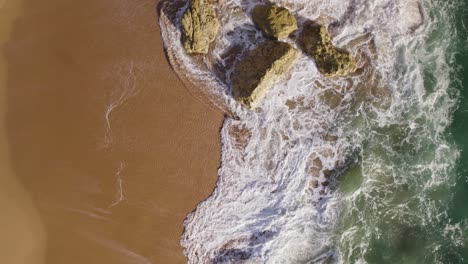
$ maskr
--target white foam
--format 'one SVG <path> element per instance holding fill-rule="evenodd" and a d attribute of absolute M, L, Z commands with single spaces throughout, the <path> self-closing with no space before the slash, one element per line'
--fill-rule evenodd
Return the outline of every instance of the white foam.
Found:
<path fill-rule="evenodd" d="M 222 143 L 222 160 L 216 190 L 187 217 L 181 243 L 190 263 L 319 263 L 332 260 L 346 263 L 349 252 L 339 252 L 333 233 L 346 206 L 354 203 L 365 193 L 376 189 L 379 181 L 412 181 L 398 176 L 396 168 L 387 168 L 384 156 L 367 156 L 363 153 L 362 163 L 365 180 L 359 190 L 349 196 L 331 192 L 334 182 L 324 176 L 325 170 L 335 170 L 344 166 L 356 149 L 362 148 L 362 143 L 371 138 L 369 126 L 383 127 L 402 123 L 404 113 L 413 115 L 406 125 L 411 132 L 419 130 L 418 115 L 433 114 L 437 128 L 431 138 L 439 138 L 448 123 L 445 119 L 449 115 L 454 103 L 447 99 L 448 83 L 441 83 L 436 92 L 427 96 L 424 86 L 420 59 L 425 54 L 415 54 L 430 27 L 422 4 L 416 0 L 349 0 L 307 1 L 277 0 L 272 2 L 288 7 L 301 21 L 308 19 L 331 23 L 335 44 L 351 51 L 363 69 L 361 74 L 346 78 L 326 78 L 318 72 L 312 59 L 302 53 L 290 72 L 282 79 L 273 84 L 256 111 L 248 111 L 231 98 L 228 85 L 222 82 L 223 77 L 229 82 L 231 68 L 226 68 L 226 76 L 217 77 L 208 69 L 214 69 L 217 64 L 228 67 L 222 56 L 231 46 L 240 45 L 249 48 L 261 40 L 261 35 L 254 27 L 248 15 L 254 1 L 224 0 L 219 9 L 221 27 L 214 48 L 201 65 L 192 57 L 185 53 L 180 43 L 180 34 L 176 26 L 167 22 L 163 13 L 161 21 L 162 33 L 166 47 L 173 60 L 189 80 L 199 85 L 205 94 L 219 106 L 240 119 L 227 118 L 221 131 Z M 427 165 L 435 176 L 422 185 L 431 185 L 448 179 L 441 177 L 454 164 L 434 157 Z M 349 248 L 366 248 L 366 242 L 358 242 L 359 228 L 354 227 L 344 231 L 341 245 L 359 243 Z M 314 178 L 310 174 L 315 158 L 319 158 L 323 167 L 319 175 L 319 188 L 310 188 Z M 230 131 L 234 127 L 244 128 L 250 132 L 244 149 Z M 435 153 L 452 161 L 456 160 L 457 152 L 447 153 L 447 147 L 441 146 Z M 337 107 L 322 98 L 329 92 L 334 92 L 341 101 Z M 361 255 L 355 263 L 366 263 Z M 296 105 L 291 110 L 287 104 L 288 100 Z M 327 140 L 327 135 L 335 135 L 337 139 Z M 329 186 L 320 186 L 325 181 L 330 182 Z"/>

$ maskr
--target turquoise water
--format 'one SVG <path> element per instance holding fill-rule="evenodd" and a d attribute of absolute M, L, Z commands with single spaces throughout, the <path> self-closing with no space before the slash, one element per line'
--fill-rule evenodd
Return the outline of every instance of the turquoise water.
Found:
<path fill-rule="evenodd" d="M 335 240 L 343 263 L 468 263 L 468 150 L 468 32 L 468 3 L 464 0 L 443 2 L 431 1 L 425 3 L 428 17 L 432 22 L 423 42 L 411 44 L 421 66 L 425 93 L 419 97 L 409 89 L 401 89 L 407 96 L 408 103 L 403 105 L 391 124 L 381 126 L 370 120 L 361 131 L 365 138 L 359 150 L 359 159 L 355 166 L 342 176 L 339 188 L 346 201 L 342 213 L 344 219 L 335 233 Z M 402 65 L 401 77 L 408 73 Z"/>

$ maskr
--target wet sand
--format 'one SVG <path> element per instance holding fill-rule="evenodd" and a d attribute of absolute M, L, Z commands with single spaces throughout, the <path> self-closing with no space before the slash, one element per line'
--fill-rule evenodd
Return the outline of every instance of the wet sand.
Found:
<path fill-rule="evenodd" d="M 12 169 L 5 124 L 7 100 L 6 99 L 7 92 L 6 85 L 6 67 L 4 61 L 4 57 L 0 55 L 0 207 L 2 211 L 0 219 L 0 231 L 2 235 L 2 239 L 0 239 L 0 263 L 21 263 L 28 264 L 43 263 L 45 251 L 45 244 L 46 240 L 44 227 L 37 211 L 29 194 L 14 173 Z M 11 31 L 11 26 L 21 7 L 19 1 L 0 1 L 0 11 L 2 15 L 0 17 L 0 46 L 6 42 Z"/>
<path fill-rule="evenodd" d="M 221 111 L 193 96 L 182 84 L 170 68 L 164 56 L 157 19 L 156 0 L 127 1 L 123 0 L 49 0 L 45 2 L 25 0 L 11 27 L 7 38 L 2 39 L 2 54 L 5 60 L 1 77 L 4 82 L 1 92 L 0 160 L 11 184 L 7 187 L 16 199 L 10 201 L 1 196 L 0 205 L 6 201 L 19 211 L 17 216 L 10 212 L 12 222 L 0 222 L 1 227 L 10 231 L 3 243 L 7 242 L 20 256 L 26 247 L 33 249 L 35 263 L 175 263 L 185 263 L 179 242 L 183 218 L 211 193 L 215 185 L 220 155 L 219 129 L 223 117 Z M 0 263 L 25 263 L 4 260 L 0 258 Z M 21 232 L 30 237 L 22 239 Z"/>

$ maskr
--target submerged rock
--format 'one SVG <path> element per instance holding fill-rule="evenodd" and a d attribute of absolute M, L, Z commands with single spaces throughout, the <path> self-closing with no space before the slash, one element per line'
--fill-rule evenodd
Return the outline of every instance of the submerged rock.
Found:
<path fill-rule="evenodd" d="M 349 52 L 334 47 L 330 33 L 326 27 L 312 22 L 310 22 L 305 24 L 299 38 L 299 44 L 305 53 L 312 57 L 321 73 L 329 76 L 332 75 L 346 75 L 355 71 L 356 69 L 356 62 Z"/>
<path fill-rule="evenodd" d="M 247 52 L 243 59 L 237 64 L 231 76 L 232 94 L 237 100 L 252 108 L 255 107 L 259 100 L 266 92 L 269 84 L 280 76 L 285 74 L 289 69 L 297 57 L 298 52 L 288 43 L 272 41 L 267 41 L 260 44 L 253 49 Z"/>
<path fill-rule="evenodd" d="M 257 27 L 261 29 L 267 37 L 280 38 L 286 38 L 290 34 L 297 29 L 297 23 L 295 17 L 285 8 L 281 7 L 271 4 L 265 5 L 259 5 L 254 8 L 252 12 L 252 18 Z"/>
<path fill-rule="evenodd" d="M 185 49 L 190 54 L 208 54 L 209 45 L 214 41 L 219 29 L 219 22 L 211 0 L 189 0 L 190 6 L 184 14 L 182 18 L 181 28 L 182 30 L 182 42 Z"/>

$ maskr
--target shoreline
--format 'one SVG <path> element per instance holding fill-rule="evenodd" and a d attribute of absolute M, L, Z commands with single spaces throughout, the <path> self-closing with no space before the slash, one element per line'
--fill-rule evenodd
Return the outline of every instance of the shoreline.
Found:
<path fill-rule="evenodd" d="M 160 27 L 163 43 L 165 55 L 169 64 L 172 69 L 187 88 L 190 94 L 202 101 L 209 100 L 209 107 L 214 108 L 224 113 L 225 115 L 236 119 L 235 115 L 224 100 L 220 99 L 219 94 L 214 93 L 212 90 L 198 88 L 211 85 L 198 78 L 194 78 L 187 74 L 190 67 L 178 59 L 176 54 L 172 47 L 166 47 L 164 43 L 174 41 L 170 39 L 164 39 L 164 36 L 168 37 L 167 27 L 171 24 L 172 25 L 179 23 L 176 18 L 178 9 L 183 7 L 187 2 L 183 1 L 159 0 L 157 9 L 158 15 L 158 22 Z"/>
<path fill-rule="evenodd" d="M 203 101 L 186 88 L 170 67 L 164 54 L 156 9 L 159 1 L 148 0 L 138 3 L 115 2 L 108 0 L 79 2 L 53 0 L 46 5 L 27 0 L 19 18 L 15 20 L 11 37 L 3 48 L 8 64 L 7 107 L 6 128 L 13 170 L 36 204 L 47 234 L 46 263 L 186 263 L 179 241 L 183 231 L 183 221 L 192 210 L 212 193 L 217 181 L 221 155 L 220 129 L 224 119 L 223 114 L 207 100 Z"/>

